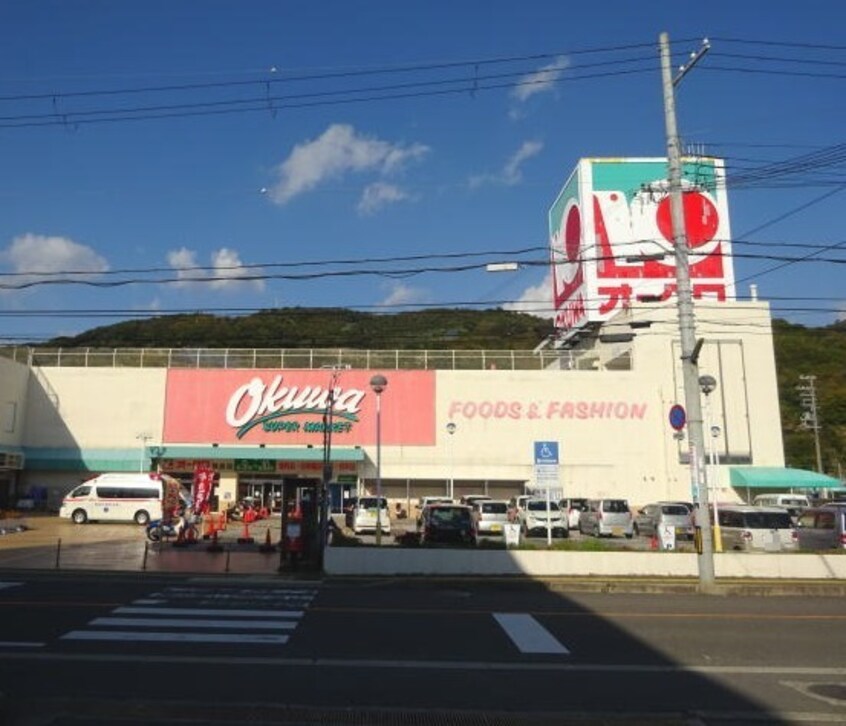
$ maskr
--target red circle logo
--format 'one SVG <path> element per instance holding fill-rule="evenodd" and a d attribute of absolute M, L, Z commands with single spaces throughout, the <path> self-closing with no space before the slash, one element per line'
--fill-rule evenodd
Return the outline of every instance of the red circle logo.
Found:
<path fill-rule="evenodd" d="M 705 244 L 713 239 L 716 234 L 719 223 L 719 216 L 715 205 L 704 195 L 699 192 L 688 191 L 683 193 L 683 206 L 686 231 L 689 247 L 694 248 Z M 659 204 L 656 216 L 657 224 L 660 232 L 665 239 L 672 242 L 674 238 L 672 227 L 670 197 L 666 196 Z"/>

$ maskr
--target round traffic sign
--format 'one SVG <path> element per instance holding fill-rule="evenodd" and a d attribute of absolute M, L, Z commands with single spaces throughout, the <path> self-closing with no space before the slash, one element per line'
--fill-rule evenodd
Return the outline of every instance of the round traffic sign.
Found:
<path fill-rule="evenodd" d="M 669 415 L 669 421 L 671 426 L 678 431 L 685 427 L 686 421 L 686 413 L 684 407 L 679 404 L 675 404 L 670 408 Z"/>

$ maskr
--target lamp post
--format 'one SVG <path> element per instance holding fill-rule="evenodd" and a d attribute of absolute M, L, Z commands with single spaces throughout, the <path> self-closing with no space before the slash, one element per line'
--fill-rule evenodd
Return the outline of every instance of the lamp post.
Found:
<path fill-rule="evenodd" d="M 707 424 L 711 434 L 709 441 L 709 449 L 710 471 L 706 476 L 706 487 L 713 487 L 713 539 L 714 551 L 722 552 L 721 532 L 718 515 L 717 468 L 718 462 L 716 448 L 717 444 L 716 439 L 720 433 L 720 427 L 712 423 L 712 412 L 710 400 L 710 395 L 717 387 L 717 380 L 712 375 L 701 375 L 698 380 L 700 388 L 705 397 L 705 411 Z"/>
<path fill-rule="evenodd" d="M 376 478 L 377 482 L 376 495 L 377 500 L 376 505 L 376 545 L 381 546 L 382 527 L 381 524 L 381 500 L 382 496 L 381 475 L 381 394 L 385 389 L 388 382 L 385 376 L 380 374 L 376 374 L 370 378 L 370 384 L 371 388 L 376 395 Z"/>
<path fill-rule="evenodd" d="M 458 426 L 454 422 L 450 421 L 446 426 L 446 430 L 450 437 L 449 453 L 450 459 L 449 484 L 448 495 L 450 499 L 454 500 L 454 451 L 453 440 L 452 438 Z"/>

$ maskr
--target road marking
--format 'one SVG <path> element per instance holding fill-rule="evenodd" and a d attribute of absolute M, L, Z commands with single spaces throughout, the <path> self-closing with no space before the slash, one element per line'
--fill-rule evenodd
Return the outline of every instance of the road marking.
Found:
<path fill-rule="evenodd" d="M 160 614 L 164 615 L 207 616 L 267 617 L 290 618 L 294 619 L 301 618 L 304 614 L 302 610 L 292 611 L 278 611 L 255 609 L 219 609 L 185 608 L 139 607 L 122 606 L 114 609 L 111 613 L 120 615 L 129 614 Z"/>
<path fill-rule="evenodd" d="M 91 641 L 115 641 L 185 643 L 192 642 L 215 643 L 257 644 L 283 644 L 288 642 L 288 635 L 230 633 L 197 633 L 163 632 L 109 631 L 72 631 L 62 636 L 62 640 Z"/>
<path fill-rule="evenodd" d="M 19 586 L 23 583 L 17 582 L 0 582 L 0 590 L 9 588 L 12 587 Z"/>
<path fill-rule="evenodd" d="M 556 639 L 530 615 L 525 613 L 493 613 L 494 618 L 522 653 L 558 654 L 567 655 L 571 652 Z"/>
<path fill-rule="evenodd" d="M 261 629 L 268 630 L 291 630 L 296 628 L 296 623 L 284 621 L 231 620 L 193 619 L 189 620 L 182 618 L 129 618 L 101 617 L 90 620 L 89 625 L 94 626 L 123 626 L 148 627 L 212 628 L 235 629 L 240 628 L 251 630 Z"/>

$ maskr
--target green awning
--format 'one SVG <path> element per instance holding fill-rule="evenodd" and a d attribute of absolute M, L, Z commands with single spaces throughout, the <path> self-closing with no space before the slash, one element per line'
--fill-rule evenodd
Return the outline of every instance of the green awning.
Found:
<path fill-rule="evenodd" d="M 730 484 L 734 487 L 778 489 L 838 489 L 844 486 L 843 482 L 839 479 L 811 471 L 791 468 L 775 467 L 731 467 L 730 472 Z"/>
<path fill-rule="evenodd" d="M 123 472 L 148 471 L 149 459 L 142 456 L 141 448 L 123 449 L 92 449 L 35 447 L 24 447 L 25 470 L 44 471 L 100 472 L 104 471 Z"/>
<path fill-rule="evenodd" d="M 323 461 L 324 452 L 322 447 L 305 447 L 216 446 L 206 445 L 166 445 L 158 447 L 147 447 L 147 454 L 164 459 L 240 460 L 303 461 Z M 359 462 L 364 460 L 364 451 L 356 447 L 330 447 L 330 459 L 334 462 Z"/>

